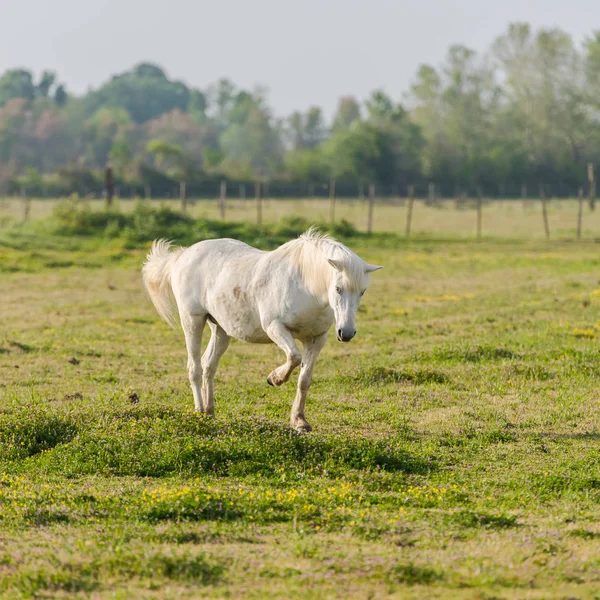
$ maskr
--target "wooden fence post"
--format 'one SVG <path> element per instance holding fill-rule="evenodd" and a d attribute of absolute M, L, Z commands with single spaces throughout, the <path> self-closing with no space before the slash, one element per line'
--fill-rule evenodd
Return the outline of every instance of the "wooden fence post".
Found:
<path fill-rule="evenodd" d="M 21 194 L 23 202 L 23 222 L 27 222 L 29 218 L 31 206 L 31 200 L 28 196 L 26 191 L 23 187 L 21 190 Z"/>
<path fill-rule="evenodd" d="M 546 239 L 550 239 L 550 233 L 548 220 L 547 207 L 544 186 L 543 184 L 540 184 L 540 197 L 542 204 L 542 210 Z"/>
<path fill-rule="evenodd" d="M 596 192 L 594 166 L 592 163 L 588 163 L 588 184 L 589 204 L 590 210 L 594 211 L 595 207 L 595 194 Z"/>
<path fill-rule="evenodd" d="M 180 182 L 179 191 L 179 196 L 181 201 L 182 209 L 183 212 L 186 212 L 187 208 L 187 201 L 186 184 L 185 180 Z"/>
<path fill-rule="evenodd" d="M 435 183 L 429 183 L 428 188 L 428 201 L 432 206 L 435 202 L 436 195 L 435 188 Z"/>
<path fill-rule="evenodd" d="M 114 181 L 113 172 L 109 165 L 105 170 L 105 182 L 106 204 L 106 209 L 110 208 L 112 206 L 115 189 L 115 185 Z"/>
<path fill-rule="evenodd" d="M 367 228 L 368 234 L 372 234 L 373 222 L 373 213 L 375 201 L 375 184 L 371 183 L 369 186 L 369 198 L 368 217 L 368 221 Z"/>
<path fill-rule="evenodd" d="M 578 210 L 577 233 L 577 238 L 580 239 L 581 237 L 582 223 L 583 201 L 583 189 L 581 186 L 578 191 Z"/>
<path fill-rule="evenodd" d="M 527 185 L 523 184 L 521 187 L 521 192 L 522 206 L 524 210 L 526 206 L 527 192 Z"/>
<path fill-rule="evenodd" d="M 482 232 L 482 196 L 481 189 L 478 187 L 476 191 L 477 195 L 477 240 L 481 242 Z"/>
<path fill-rule="evenodd" d="M 220 186 L 220 218 L 224 220 L 225 218 L 225 207 L 227 188 L 227 184 L 226 180 L 222 180 Z"/>
<path fill-rule="evenodd" d="M 335 222 L 335 214 L 336 192 L 336 183 L 335 179 L 331 179 L 329 188 L 330 210 L 330 224 L 333 226 Z"/>
<path fill-rule="evenodd" d="M 262 225 L 262 207 L 261 186 L 261 182 L 256 180 L 255 185 L 255 193 L 257 213 L 257 225 Z"/>
<path fill-rule="evenodd" d="M 406 223 L 405 234 L 406 232 L 406 237 L 410 237 L 412 218 L 413 209 L 414 201 L 414 185 L 408 185 L 408 209 Z"/>

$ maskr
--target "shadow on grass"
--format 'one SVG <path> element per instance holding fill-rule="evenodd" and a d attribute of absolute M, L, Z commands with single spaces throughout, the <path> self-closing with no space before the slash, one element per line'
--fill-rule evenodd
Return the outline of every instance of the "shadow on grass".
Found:
<path fill-rule="evenodd" d="M 430 369 L 413 369 L 409 368 L 398 370 L 381 366 L 374 366 L 366 369 L 360 368 L 355 375 L 338 375 L 335 379 L 341 383 L 349 383 L 367 387 L 378 384 L 407 383 L 415 385 L 440 384 L 444 384 L 450 381 L 448 377 L 444 372 Z"/>
<path fill-rule="evenodd" d="M 467 528 L 503 529 L 511 528 L 518 526 L 517 517 L 514 515 L 498 513 L 500 514 L 465 510 L 449 514 L 449 518 L 451 522 Z"/>
<path fill-rule="evenodd" d="M 279 477 L 282 471 L 300 471 L 337 477 L 351 471 L 379 471 L 424 474 L 435 469 L 435 462 L 431 456 L 418 456 L 409 451 L 405 435 L 376 440 L 356 435 L 300 434 L 288 427 L 263 419 L 237 419 L 226 422 L 195 413 L 170 408 L 134 406 L 130 409 L 104 413 L 91 418 L 87 414 L 57 416 L 47 413 L 37 413 L 34 418 L 24 410 L 2 416 L 0 420 L 0 459 L 18 462 L 41 453 L 34 462 L 24 461 L 18 468 L 76 476 L 86 474 L 147 476 L 158 477 L 175 474 L 192 475 L 206 473 L 221 476 L 239 476 L 257 475 L 268 478 Z M 28 424 L 16 435 L 14 426 L 22 421 Z"/>
<path fill-rule="evenodd" d="M 472 347 L 456 347 L 452 346 L 446 347 L 435 347 L 428 353 L 423 353 L 419 356 L 419 360 L 436 360 L 452 362 L 465 362 L 474 363 L 496 361 L 519 358 L 521 358 L 520 354 L 512 350 L 506 348 L 484 345 Z"/>

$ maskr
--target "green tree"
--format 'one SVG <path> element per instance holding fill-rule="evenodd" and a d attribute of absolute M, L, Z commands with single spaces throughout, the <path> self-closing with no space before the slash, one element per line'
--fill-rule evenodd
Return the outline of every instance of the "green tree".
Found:
<path fill-rule="evenodd" d="M 506 104 L 501 132 L 510 133 L 511 143 L 527 157 L 530 175 L 540 181 L 555 182 L 558 178 L 575 183 L 589 152 L 588 143 L 590 128 L 594 127 L 586 101 L 585 78 L 585 64 L 569 36 L 558 29 L 542 29 L 535 36 L 529 25 L 522 23 L 510 24 L 507 32 L 494 42 L 493 54 L 505 80 L 504 93 Z"/>
<path fill-rule="evenodd" d="M 282 157 L 282 147 L 278 131 L 274 126 L 271 116 L 261 97 L 257 98 L 247 92 L 239 92 L 227 116 L 229 125 L 220 138 L 220 142 L 224 157 L 223 165 L 231 174 L 241 177 L 270 176 L 277 172 L 280 166 Z"/>
<path fill-rule="evenodd" d="M 305 147 L 305 125 L 304 116 L 300 111 L 296 111 L 290 115 L 287 120 L 286 136 L 290 143 L 293 149 L 300 149 Z"/>
<path fill-rule="evenodd" d="M 123 177 L 132 162 L 132 155 L 130 147 L 125 139 L 121 138 L 116 140 L 111 147 L 109 155 L 110 162 L 114 165 L 116 173 L 119 177 Z"/>
<path fill-rule="evenodd" d="M 327 135 L 327 129 L 324 123 L 324 120 L 321 108 L 316 106 L 312 106 L 307 110 L 304 130 L 305 146 L 308 148 L 314 148 L 323 142 Z"/>
<path fill-rule="evenodd" d="M 187 152 L 178 145 L 166 142 L 162 140 L 157 139 L 149 142 L 146 148 L 146 152 L 154 156 L 158 167 L 167 172 L 180 182 L 185 182 L 189 177 L 193 170 L 193 161 Z"/>
<path fill-rule="evenodd" d="M 187 110 L 190 100 L 190 91 L 184 83 L 169 80 L 160 68 L 143 62 L 131 71 L 115 76 L 107 83 L 100 88 L 87 94 L 84 100 L 86 112 L 90 115 L 96 112 L 100 107 L 119 108 L 126 110 L 135 123 L 143 123 L 175 109 L 183 111 Z"/>
<path fill-rule="evenodd" d="M 312 148 L 299 148 L 288 151 L 284 156 L 285 172 L 290 180 L 300 182 L 320 182 L 327 181 L 331 175 L 329 163 L 329 157 L 325 155 L 322 146 Z"/>
<path fill-rule="evenodd" d="M 191 157 L 184 149 L 177 145 L 173 144 L 158 139 L 150 141 L 146 149 L 148 153 L 154 155 L 158 163 L 159 167 L 165 170 L 180 183 L 180 196 L 182 203 L 182 210 L 185 211 L 187 206 L 187 196 L 185 190 L 185 184 L 194 177 L 195 166 Z"/>
<path fill-rule="evenodd" d="M 227 127 L 228 123 L 228 114 L 234 103 L 237 94 L 235 85 L 229 79 L 223 78 L 209 89 L 210 104 L 214 112 L 213 117 L 216 123 L 221 130 Z"/>
<path fill-rule="evenodd" d="M 122 138 L 131 125 L 131 118 L 125 109 L 104 107 L 98 110 L 91 118 L 86 121 L 84 132 L 85 148 L 84 153 L 90 165 L 97 167 L 103 167 L 109 159 L 109 154 L 116 140 Z"/>
<path fill-rule="evenodd" d="M 17 182 L 21 189 L 29 196 L 38 196 L 42 194 L 43 188 L 43 179 L 39 170 L 34 167 L 27 167 L 22 175 L 17 178 Z"/>
<path fill-rule="evenodd" d="M 361 112 L 360 105 L 354 96 L 348 96 L 340 98 L 337 109 L 333 119 L 332 130 L 334 132 L 339 130 L 348 128 L 352 123 L 361 119 Z"/>
<path fill-rule="evenodd" d="M 40 96 L 46 98 L 50 95 L 50 91 L 55 83 L 56 79 L 56 75 L 49 71 L 44 71 L 37 86 L 36 94 Z"/>
<path fill-rule="evenodd" d="M 0 78 L 0 107 L 4 106 L 10 99 L 21 98 L 29 101 L 33 100 L 36 94 L 36 87 L 33 82 L 32 72 L 22 69 L 7 70 Z"/>
<path fill-rule="evenodd" d="M 312 107 L 304 114 L 299 111 L 295 111 L 286 121 L 283 128 L 284 135 L 293 149 L 311 148 L 315 148 L 326 138 L 327 132 L 323 119 L 322 113 L 320 107 Z"/>
<path fill-rule="evenodd" d="M 65 106 L 68 100 L 68 95 L 66 91 L 65 86 L 61 84 L 56 87 L 54 94 L 54 101 L 57 106 L 61 108 Z"/>
<path fill-rule="evenodd" d="M 190 94 L 190 98 L 188 107 L 188 111 L 190 114 L 198 124 L 202 124 L 206 122 L 207 118 L 206 112 L 208 107 L 207 99 L 205 94 L 198 90 L 192 90 Z"/>
<path fill-rule="evenodd" d="M 494 72 L 475 52 L 463 46 L 451 46 L 446 59 L 439 71 L 428 65 L 421 66 L 411 89 L 414 106 L 413 119 L 420 127 L 426 143 L 424 158 L 425 174 L 431 179 L 444 184 L 448 193 L 456 186 L 466 189 L 474 187 L 490 179 L 489 160 L 493 145 L 491 133 L 499 104 L 500 96 Z"/>

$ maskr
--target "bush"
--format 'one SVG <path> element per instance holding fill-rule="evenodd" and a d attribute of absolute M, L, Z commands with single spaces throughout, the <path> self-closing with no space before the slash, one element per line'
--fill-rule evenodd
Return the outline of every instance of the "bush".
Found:
<path fill-rule="evenodd" d="M 164 206 L 156 208 L 144 201 L 138 202 L 132 212 L 124 214 L 115 209 L 93 211 L 88 202 L 80 200 L 75 196 L 59 203 L 54 209 L 50 224 L 52 233 L 63 236 L 101 237 L 111 239 L 121 239 L 130 248 L 140 247 L 157 238 L 166 238 L 180 245 L 190 245 L 201 240 L 223 238 L 235 238 L 258 248 L 273 249 L 305 232 L 314 223 L 298 216 L 294 216 L 283 219 L 277 223 L 259 226 L 248 222 L 232 222 L 193 218 L 187 215 Z M 371 245 L 375 238 L 380 246 L 398 246 L 399 237 L 388 234 L 370 235 L 360 232 L 350 223 L 344 220 L 331 227 L 319 223 L 322 231 L 328 231 L 342 241 L 351 241 L 353 246 L 360 246 L 363 241 Z"/>

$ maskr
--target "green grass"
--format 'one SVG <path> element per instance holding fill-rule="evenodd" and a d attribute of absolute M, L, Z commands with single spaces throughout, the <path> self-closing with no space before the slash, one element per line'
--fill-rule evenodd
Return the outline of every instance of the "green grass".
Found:
<path fill-rule="evenodd" d="M 383 234 L 369 239 L 348 228 L 341 236 L 367 260 L 387 267 L 375 276 L 358 315 L 358 336 L 347 346 L 330 339 L 318 363 L 306 410 L 315 432 L 303 436 L 286 427 L 295 385 L 271 389 L 264 378 L 282 359 L 276 348 L 232 343 L 216 376 L 216 419 L 195 414 L 187 380 L 184 340 L 159 320 L 142 289 L 139 270 L 154 224 L 127 231 L 132 222 L 59 231 L 57 219 L 0 230 L 2 325 L 0 332 L 0 596 L 8 598 L 60 597 L 131 598 L 209 597 L 600 598 L 600 435 L 598 425 L 600 374 L 600 275 L 596 244 L 495 240 L 478 243 L 430 238 L 409 241 Z M 179 230 L 185 241 L 201 228 L 215 236 L 224 228 L 267 247 L 304 223 L 296 221 L 256 228 L 193 221 Z"/>

